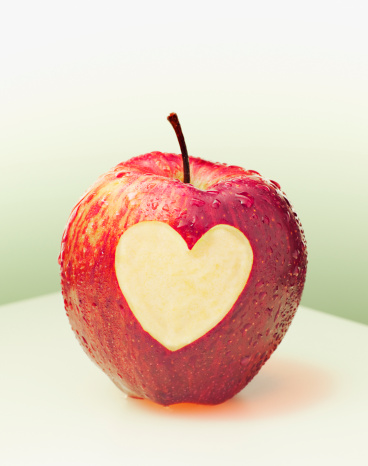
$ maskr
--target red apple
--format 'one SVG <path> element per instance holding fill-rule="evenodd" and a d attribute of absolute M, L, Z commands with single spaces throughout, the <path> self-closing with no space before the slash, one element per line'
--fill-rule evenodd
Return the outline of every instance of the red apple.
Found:
<path fill-rule="evenodd" d="M 264 178 L 255 171 L 185 156 L 186 149 L 176 123 L 176 128 L 185 162 L 184 179 L 182 155 L 154 152 L 136 157 L 119 164 L 97 180 L 74 208 L 63 236 L 60 257 L 62 292 L 67 313 L 72 327 L 84 349 L 121 390 L 131 396 L 150 399 L 163 405 L 185 402 L 218 404 L 234 396 L 254 377 L 282 340 L 299 305 L 306 275 L 307 256 L 305 239 L 299 220 L 278 184 Z"/>

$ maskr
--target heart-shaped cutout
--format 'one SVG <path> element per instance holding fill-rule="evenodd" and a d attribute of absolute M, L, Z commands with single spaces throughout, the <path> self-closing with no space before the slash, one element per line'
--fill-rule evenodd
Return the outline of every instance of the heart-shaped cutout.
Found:
<path fill-rule="evenodd" d="M 207 231 L 190 251 L 185 241 L 173 228 L 163 222 L 153 221 L 145 221 L 136 224 L 126 230 L 118 242 L 115 259 L 116 276 L 121 290 L 131 310 L 145 331 L 169 350 L 175 351 L 191 343 L 207 333 L 223 319 L 233 306 L 247 282 L 253 263 L 253 253 L 250 243 L 244 234 L 234 227 L 222 223 Z"/>

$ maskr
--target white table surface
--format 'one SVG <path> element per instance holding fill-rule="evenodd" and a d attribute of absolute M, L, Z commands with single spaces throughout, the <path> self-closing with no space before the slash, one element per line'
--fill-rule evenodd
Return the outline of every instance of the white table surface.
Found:
<path fill-rule="evenodd" d="M 301 307 L 281 345 L 251 383 L 236 397 L 221 405 L 213 407 L 182 405 L 164 408 L 147 401 L 126 398 L 83 352 L 70 329 L 63 307 L 59 293 L 0 306 L 0 462 L 1 466 L 26 465 L 157 465 L 307 465 L 368 465 L 368 326 Z"/>

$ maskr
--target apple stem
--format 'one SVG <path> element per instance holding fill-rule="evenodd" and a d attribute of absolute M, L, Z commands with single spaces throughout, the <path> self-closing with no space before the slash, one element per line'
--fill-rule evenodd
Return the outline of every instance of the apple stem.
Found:
<path fill-rule="evenodd" d="M 167 118 L 169 122 L 170 122 L 174 129 L 180 146 L 183 163 L 183 168 L 184 176 L 183 183 L 190 183 L 190 172 L 189 159 L 185 141 L 181 127 L 178 117 L 176 113 L 171 113 Z"/>

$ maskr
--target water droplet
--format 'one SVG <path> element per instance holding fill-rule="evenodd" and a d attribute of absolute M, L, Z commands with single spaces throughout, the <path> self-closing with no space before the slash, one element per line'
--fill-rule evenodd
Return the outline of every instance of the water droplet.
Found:
<path fill-rule="evenodd" d="M 286 197 L 285 195 L 284 198 L 284 199 L 286 203 L 290 208 L 291 206 L 291 205 L 289 201 Z"/>
<path fill-rule="evenodd" d="M 261 292 L 259 295 L 259 300 L 263 300 L 267 295 L 267 293 L 265 292 Z"/>
<path fill-rule="evenodd" d="M 257 185 L 259 189 L 267 193 L 271 192 L 270 191 L 270 188 L 266 185 L 262 184 L 259 184 Z"/>
<path fill-rule="evenodd" d="M 241 361 L 241 365 L 246 366 L 248 365 L 251 360 L 251 357 L 250 356 L 246 356 L 242 358 Z"/>
<path fill-rule="evenodd" d="M 247 170 L 247 173 L 251 175 L 256 175 L 261 176 L 260 173 L 254 170 Z"/>
<path fill-rule="evenodd" d="M 151 204 L 153 210 L 156 210 L 158 206 L 158 202 L 153 202 L 152 205 Z"/>
<path fill-rule="evenodd" d="M 270 316 L 272 313 L 272 308 L 269 307 L 265 309 L 265 312 Z"/>
<path fill-rule="evenodd" d="M 262 219 L 262 222 L 267 225 L 269 225 L 270 221 L 268 216 L 265 215 Z"/>
<path fill-rule="evenodd" d="M 192 204 L 199 207 L 203 206 L 205 203 L 206 202 L 200 199 L 194 199 L 196 198 L 192 199 Z"/>
<path fill-rule="evenodd" d="M 240 203 L 248 208 L 252 207 L 254 203 L 254 198 L 246 192 L 242 192 L 240 193 L 236 193 L 235 196 L 239 198 L 240 198 Z"/>
<path fill-rule="evenodd" d="M 293 275 L 296 276 L 298 275 L 300 270 L 299 266 L 296 266 L 293 271 Z"/>
<path fill-rule="evenodd" d="M 116 173 L 115 177 L 117 178 L 121 178 L 127 173 L 123 171 Z"/>
<path fill-rule="evenodd" d="M 215 190 L 207 190 L 206 192 L 210 194 L 214 194 L 215 195 L 219 194 L 219 191 Z"/>
<path fill-rule="evenodd" d="M 292 255 L 293 258 L 296 259 L 297 259 L 299 255 L 299 251 L 297 250 L 295 250 Z"/>
<path fill-rule="evenodd" d="M 263 281 L 259 281 L 256 285 L 255 287 L 256 289 L 260 289 L 264 284 L 264 282 Z"/>
<path fill-rule="evenodd" d="M 190 226 L 193 226 L 195 223 L 197 219 L 195 215 L 194 215 L 191 220 L 190 222 Z"/>
<path fill-rule="evenodd" d="M 270 183 L 275 187 L 279 189 L 281 189 L 281 187 L 279 183 L 273 180 L 270 180 Z"/>
<path fill-rule="evenodd" d="M 180 217 L 177 227 L 180 228 L 187 225 L 187 222 L 185 217 L 181 218 Z"/>
<path fill-rule="evenodd" d="M 217 209 L 218 207 L 219 209 L 220 204 L 221 204 L 219 200 L 217 199 L 215 199 L 212 204 L 212 207 Z"/>
<path fill-rule="evenodd" d="M 251 329 L 252 325 L 251 323 L 247 323 L 244 327 L 243 329 L 243 333 L 246 333 L 249 329 L 250 327 Z"/>
<path fill-rule="evenodd" d="M 162 208 L 162 210 L 167 211 L 169 211 L 169 207 L 166 203 Z"/>

